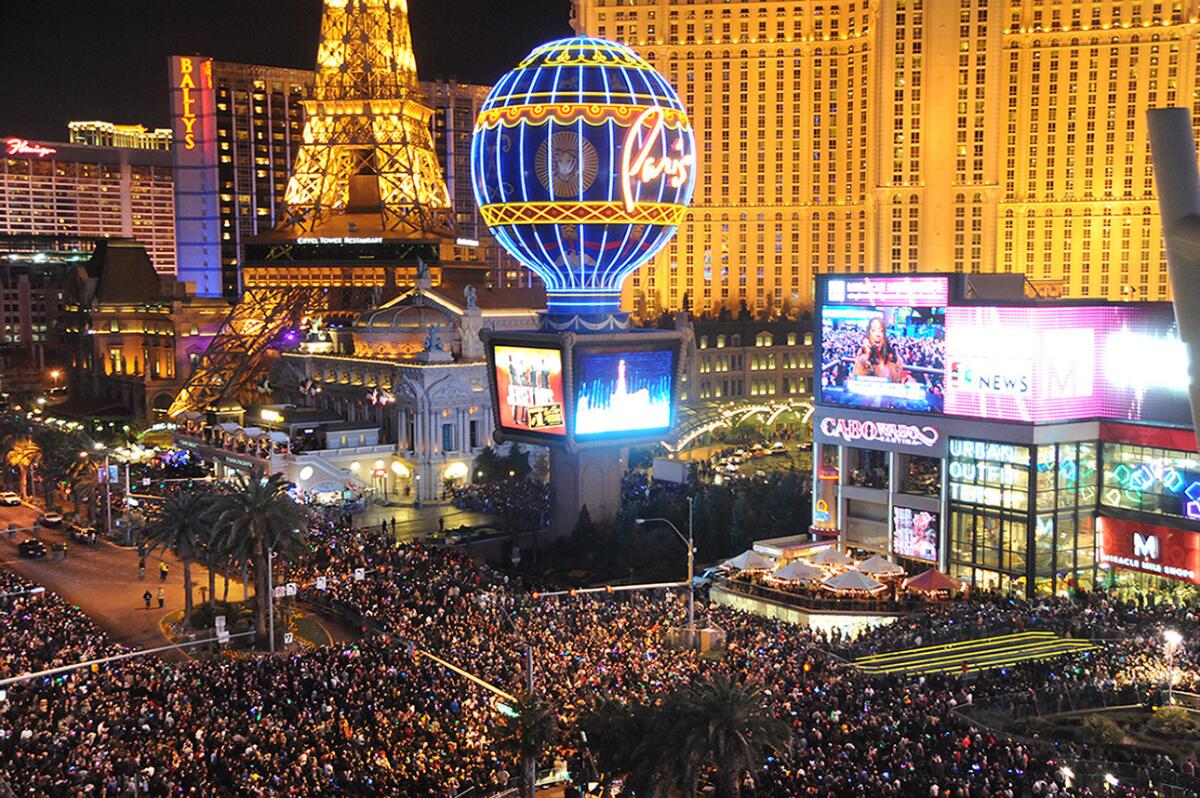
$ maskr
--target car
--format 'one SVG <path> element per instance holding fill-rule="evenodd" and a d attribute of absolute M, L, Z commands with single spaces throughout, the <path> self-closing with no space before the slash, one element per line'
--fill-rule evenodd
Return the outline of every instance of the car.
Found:
<path fill-rule="evenodd" d="M 77 523 L 72 523 L 67 531 L 71 539 L 80 543 L 91 544 L 96 542 L 97 538 L 97 532 L 95 528 Z"/>
<path fill-rule="evenodd" d="M 773 455 L 783 455 L 788 454 L 784 442 L 774 442 L 770 448 L 769 453 Z"/>
<path fill-rule="evenodd" d="M 21 499 L 17 494 L 10 491 L 0 492 L 0 505 L 7 506 L 19 506 L 21 503 Z"/>
<path fill-rule="evenodd" d="M 54 528 L 60 527 L 63 523 L 63 516 L 56 512 L 47 512 L 39 515 L 37 521 L 38 525 L 45 527 Z"/>
<path fill-rule="evenodd" d="M 42 558 L 46 556 L 47 552 L 46 546 L 42 541 L 34 539 L 27 539 L 18 544 L 18 553 L 23 557 L 33 559 Z"/>
<path fill-rule="evenodd" d="M 728 574 L 732 569 L 724 565 L 719 565 L 706 568 L 698 575 L 693 577 L 693 587 L 705 587 L 711 585 L 714 579 L 722 577 Z"/>

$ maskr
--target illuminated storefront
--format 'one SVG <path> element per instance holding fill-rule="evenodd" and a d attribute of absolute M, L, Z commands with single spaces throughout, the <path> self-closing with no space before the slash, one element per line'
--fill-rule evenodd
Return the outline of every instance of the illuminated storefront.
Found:
<path fill-rule="evenodd" d="M 1186 551 L 1200 550 L 1200 456 L 1195 451 L 1185 391 L 1186 356 L 1178 346 L 1170 306 L 1154 303 L 1120 305 L 1025 301 L 1005 292 L 1004 284 L 969 285 L 970 277 L 829 277 L 818 281 L 821 376 L 814 430 L 822 506 L 813 516 L 814 531 L 836 534 L 845 545 L 889 554 L 912 569 L 929 562 L 979 588 L 1035 595 L 1133 580 L 1133 570 L 1157 578 L 1189 581 Z M 1129 523 L 1162 529 L 1164 561 L 1145 567 L 1131 566 L 1132 533 L 1120 538 Z"/>

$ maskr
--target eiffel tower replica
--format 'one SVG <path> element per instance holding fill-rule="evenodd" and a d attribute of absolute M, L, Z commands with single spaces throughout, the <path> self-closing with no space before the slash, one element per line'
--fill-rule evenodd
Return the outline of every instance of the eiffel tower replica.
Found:
<path fill-rule="evenodd" d="M 286 335 L 314 315 L 337 321 L 391 298 L 424 277 L 439 285 L 451 270 L 459 277 L 451 282 L 483 282 L 486 265 L 457 262 L 443 266 L 441 254 L 454 244 L 455 224 L 449 193 L 435 152 L 430 123 L 434 111 L 424 103 L 419 89 L 406 3 L 393 0 L 325 0 L 313 98 L 303 102 L 306 113 L 303 139 L 285 195 L 284 219 L 275 230 L 248 241 L 240 271 L 243 293 L 170 408 L 169 416 L 249 404 L 266 398 L 265 378 Z"/>

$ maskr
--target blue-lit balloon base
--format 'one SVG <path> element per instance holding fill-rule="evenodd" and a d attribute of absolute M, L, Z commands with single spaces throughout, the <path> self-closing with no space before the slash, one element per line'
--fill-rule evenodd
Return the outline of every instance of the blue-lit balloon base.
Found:
<path fill-rule="evenodd" d="M 626 332 L 630 330 L 629 314 L 623 313 L 595 314 L 562 312 L 558 313 L 547 312 L 540 315 L 540 330 L 547 332 L 572 332 L 580 334 L 588 334 Z"/>

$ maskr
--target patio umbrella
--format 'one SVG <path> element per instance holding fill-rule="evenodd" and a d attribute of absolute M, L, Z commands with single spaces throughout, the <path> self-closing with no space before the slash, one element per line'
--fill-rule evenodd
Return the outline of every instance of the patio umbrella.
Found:
<path fill-rule="evenodd" d="M 810 562 L 815 565 L 827 567 L 849 567 L 853 566 L 855 561 L 849 556 L 835 548 L 831 547 L 822 551 L 813 557 Z"/>
<path fill-rule="evenodd" d="M 904 569 L 897 564 L 879 555 L 874 555 L 868 559 L 857 564 L 856 569 L 861 572 L 876 577 L 882 577 L 899 576 L 905 573 Z"/>
<path fill-rule="evenodd" d="M 773 579 L 798 582 L 805 581 L 820 581 L 825 575 L 821 569 L 803 561 L 796 560 L 768 576 Z"/>
<path fill-rule="evenodd" d="M 872 577 L 855 570 L 849 570 L 841 574 L 827 578 L 821 585 L 834 592 L 874 592 L 884 589 L 885 585 Z"/>
<path fill-rule="evenodd" d="M 767 570 L 772 567 L 773 561 L 766 557 L 752 550 L 748 550 L 737 556 L 725 561 L 723 565 L 739 570 Z"/>
<path fill-rule="evenodd" d="M 903 587 L 908 590 L 927 592 L 945 591 L 950 592 L 961 590 L 963 586 L 961 581 L 947 575 L 935 568 L 931 568 L 918 575 L 909 578 L 904 581 Z"/>

